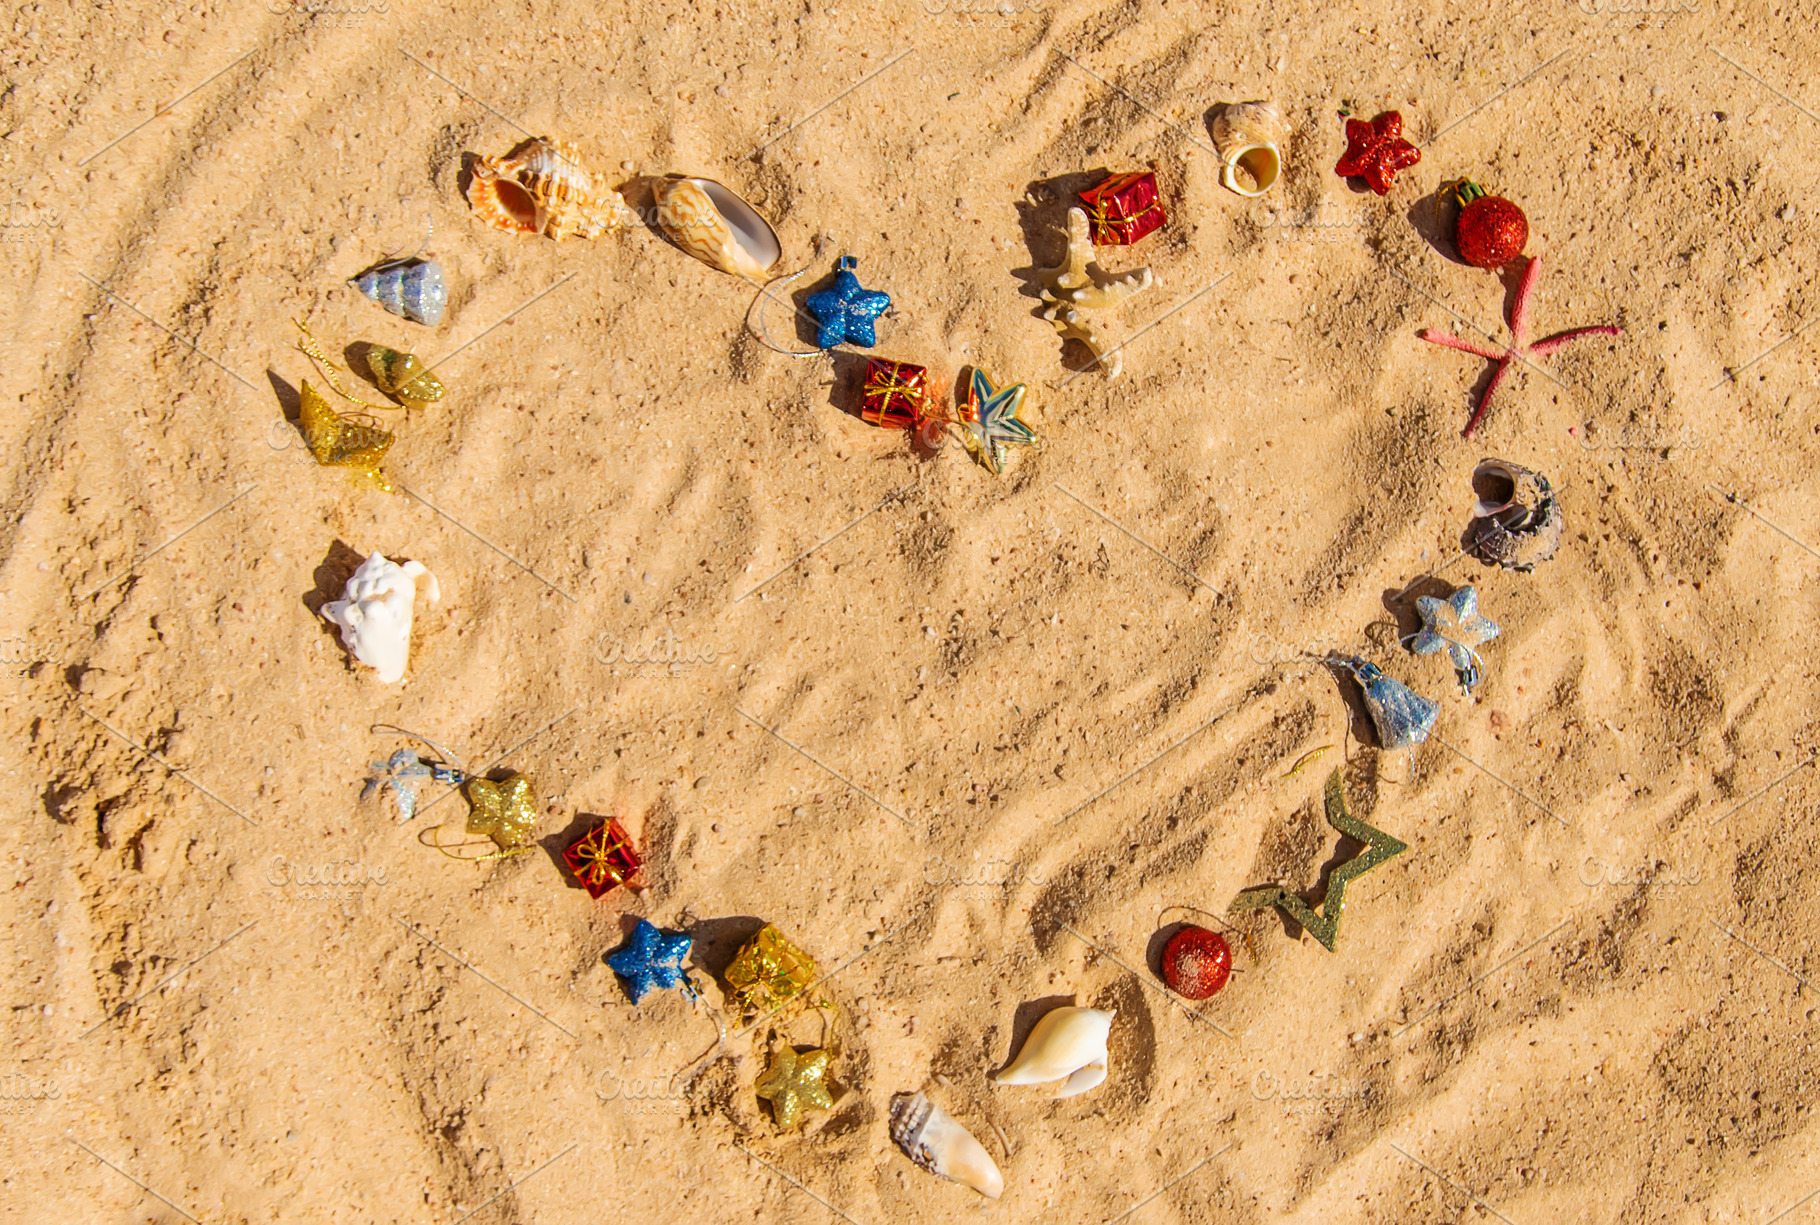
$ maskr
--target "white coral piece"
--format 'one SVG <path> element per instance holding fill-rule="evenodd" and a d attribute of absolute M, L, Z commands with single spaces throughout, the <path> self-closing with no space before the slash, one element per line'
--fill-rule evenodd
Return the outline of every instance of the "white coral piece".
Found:
<path fill-rule="evenodd" d="M 1068 210 L 1068 251 L 1062 265 L 1039 269 L 1037 275 L 1044 285 L 1042 299 L 1052 304 L 1043 314 L 1064 338 L 1082 340 L 1094 354 L 1110 379 L 1118 376 L 1123 366 L 1117 350 L 1083 312 L 1109 310 L 1126 298 L 1153 285 L 1153 274 L 1148 266 L 1120 274 L 1109 274 L 1095 261 L 1086 212 L 1078 207 Z"/>
<path fill-rule="evenodd" d="M 377 669 L 380 682 L 393 683 L 402 679 L 407 665 L 417 579 L 426 580 L 428 601 L 438 603 L 440 595 L 438 582 L 420 562 L 411 561 L 399 566 L 375 550 L 346 583 L 343 599 L 325 604 L 321 611 L 326 619 L 340 627 L 343 641 L 357 661 Z"/>

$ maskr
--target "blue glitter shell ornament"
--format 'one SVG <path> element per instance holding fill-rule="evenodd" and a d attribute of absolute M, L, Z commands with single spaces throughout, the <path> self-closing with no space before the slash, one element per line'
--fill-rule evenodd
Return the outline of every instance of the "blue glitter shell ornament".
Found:
<path fill-rule="evenodd" d="M 1400 682 L 1386 676 L 1375 666 L 1358 657 L 1336 657 L 1335 662 L 1352 673 L 1359 683 L 1382 748 L 1389 750 L 1415 746 L 1425 741 L 1435 726 L 1440 709 L 1438 704 L 1414 692 Z"/>
<path fill-rule="evenodd" d="M 858 264 L 854 257 L 844 255 L 838 259 L 832 288 L 808 295 L 805 305 L 818 322 L 817 345 L 824 350 L 845 343 L 865 347 L 876 345 L 875 322 L 891 305 L 891 297 L 883 292 L 863 289 L 852 269 Z"/>
<path fill-rule="evenodd" d="M 436 261 L 411 259 L 377 266 L 353 279 L 352 284 L 365 295 L 389 311 L 412 321 L 435 327 L 441 322 L 447 302 L 447 292 L 442 269 Z"/>
<path fill-rule="evenodd" d="M 689 999 L 697 999 L 697 993 L 682 964 L 691 947 L 692 941 L 688 934 L 665 932 L 647 920 L 640 919 L 626 947 L 606 957 L 607 964 L 622 981 L 633 1003 L 637 1004 L 645 994 L 655 989 L 680 987 Z"/>

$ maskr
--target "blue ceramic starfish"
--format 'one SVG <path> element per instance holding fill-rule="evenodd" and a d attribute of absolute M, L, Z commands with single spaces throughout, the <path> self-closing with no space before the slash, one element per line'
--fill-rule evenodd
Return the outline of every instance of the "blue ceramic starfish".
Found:
<path fill-rule="evenodd" d="M 1417 599 L 1417 611 L 1424 623 L 1424 629 L 1414 635 L 1409 649 L 1416 654 L 1433 654 L 1444 650 L 1452 663 L 1464 688 L 1469 691 L 1481 680 L 1481 660 L 1473 648 L 1497 636 L 1499 626 L 1478 612 L 1476 590 L 1465 585 L 1446 600 L 1428 596 Z"/>
<path fill-rule="evenodd" d="M 988 375 L 977 367 L 971 371 L 968 387 L 961 406 L 961 422 L 962 440 L 973 457 L 996 475 L 1002 472 L 1007 444 L 1029 445 L 1039 441 L 1036 432 L 1021 416 L 1027 388 L 1021 383 L 995 389 Z"/>
<path fill-rule="evenodd" d="M 682 987 L 686 995 L 693 991 L 682 964 L 691 947 L 691 937 L 681 933 L 666 933 L 647 920 L 640 919 L 627 946 L 606 958 L 607 964 L 624 982 L 634 1005 L 649 991 L 660 988 Z"/>
<path fill-rule="evenodd" d="M 855 257 L 843 256 L 838 259 L 832 288 L 809 295 L 806 300 L 807 307 L 817 320 L 819 327 L 817 345 L 826 350 L 846 342 L 867 348 L 876 344 L 875 320 L 891 307 L 891 297 L 886 293 L 864 289 L 851 269 L 858 265 Z"/>

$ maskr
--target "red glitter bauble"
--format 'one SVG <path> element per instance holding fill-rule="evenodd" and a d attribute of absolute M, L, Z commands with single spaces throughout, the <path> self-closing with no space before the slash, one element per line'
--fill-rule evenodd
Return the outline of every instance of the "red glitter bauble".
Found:
<path fill-rule="evenodd" d="M 1458 215 L 1455 226 L 1455 245 L 1462 259 L 1477 267 L 1496 270 L 1520 256 L 1528 239 L 1528 219 L 1519 207 L 1505 198 L 1496 196 L 1480 196 L 1467 202 Z"/>
<path fill-rule="evenodd" d="M 1163 977 L 1172 990 L 1187 999 L 1200 1000 L 1211 997 L 1225 986 L 1231 971 L 1232 955 L 1228 942 L 1219 934 L 1191 924 L 1182 928 L 1168 941 L 1163 954 Z"/>

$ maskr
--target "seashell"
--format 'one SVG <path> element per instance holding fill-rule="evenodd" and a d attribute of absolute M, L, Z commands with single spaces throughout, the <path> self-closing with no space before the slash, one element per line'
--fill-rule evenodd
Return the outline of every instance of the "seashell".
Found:
<path fill-rule="evenodd" d="M 378 421 L 364 414 L 338 414 L 305 379 L 301 382 L 299 424 L 309 450 L 319 465 L 351 467 L 361 472 L 383 491 L 392 492 L 394 488 L 378 466 L 395 440 L 395 435 L 379 426 Z"/>
<path fill-rule="evenodd" d="M 890 1115 L 889 1134 L 904 1153 L 921 1168 L 946 1179 L 969 1186 L 990 1199 L 999 1199 L 1003 1190 L 1003 1177 L 989 1153 L 958 1121 L 919 1092 L 912 1095 L 901 1094 L 893 1098 Z"/>
<path fill-rule="evenodd" d="M 352 284 L 362 293 L 392 313 L 432 327 L 440 324 L 447 302 L 447 293 L 443 272 L 439 264 L 432 260 L 415 260 L 378 266 L 353 279 Z"/>
<path fill-rule="evenodd" d="M 1464 550 L 1485 563 L 1521 572 L 1531 571 L 1537 563 L 1552 558 L 1558 550 L 1563 530 L 1562 514 L 1546 477 L 1507 461 L 1487 457 L 1472 472 L 1472 484 L 1478 496 L 1471 523 L 1461 544 Z"/>
<path fill-rule="evenodd" d="M 411 561 L 399 566 L 376 551 L 359 566 L 346 584 L 343 599 L 325 604 L 320 612 L 326 619 L 340 627 L 343 641 L 357 661 L 377 669 L 380 681 L 393 684 L 402 678 L 407 665 L 417 579 L 426 580 L 428 600 L 438 602 L 440 593 L 437 581 L 420 562 Z"/>
<path fill-rule="evenodd" d="M 1222 182 L 1229 190 L 1246 197 L 1262 196 L 1280 177 L 1281 159 L 1278 144 L 1287 130 L 1281 115 L 1273 104 L 1262 100 L 1227 104 L 1220 107 L 1209 125 L 1215 149 L 1222 158 Z M 1248 188 L 1238 174 L 1242 169 L 1253 185 Z"/>
<path fill-rule="evenodd" d="M 1426 740 L 1436 723 L 1439 712 L 1438 704 L 1414 692 L 1400 682 L 1386 676 L 1375 666 L 1359 658 L 1350 657 L 1337 661 L 1352 672 L 1359 682 L 1382 749 L 1396 749 L 1413 746 Z"/>
<path fill-rule="evenodd" d="M 571 236 L 590 238 L 632 224 L 638 219 L 619 194 L 602 183 L 582 163 L 578 149 L 566 142 L 540 137 L 520 143 L 503 159 L 480 157 L 473 163 L 467 197 L 475 216 L 498 229 L 516 232 L 544 234 L 556 241 Z"/>
<path fill-rule="evenodd" d="M 445 386 L 413 355 L 381 346 L 372 346 L 367 352 L 367 361 L 378 387 L 387 394 L 407 402 L 406 407 L 417 407 L 440 400 L 446 393 Z"/>
<path fill-rule="evenodd" d="M 1123 368 L 1118 346 L 1111 343 L 1089 318 L 1079 310 L 1064 303 L 1059 303 L 1045 310 L 1043 317 L 1049 320 L 1064 339 L 1073 339 L 1082 341 L 1093 354 L 1110 379 L 1118 376 Z"/>
<path fill-rule="evenodd" d="M 1044 1015 L 1035 1025 L 1013 1063 L 992 1078 L 999 1085 L 1030 1085 L 1068 1078 L 1056 1099 L 1074 1096 L 1100 1085 L 1107 1077 L 1107 1043 L 1114 1012 L 1065 1005 Z"/>
<path fill-rule="evenodd" d="M 782 257 L 781 244 L 771 225 L 747 202 L 720 183 L 710 179 L 675 176 L 663 180 L 655 190 L 659 226 L 670 239 L 688 253 L 718 269 L 762 285 L 771 267 Z"/>

